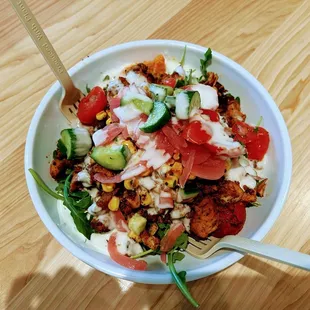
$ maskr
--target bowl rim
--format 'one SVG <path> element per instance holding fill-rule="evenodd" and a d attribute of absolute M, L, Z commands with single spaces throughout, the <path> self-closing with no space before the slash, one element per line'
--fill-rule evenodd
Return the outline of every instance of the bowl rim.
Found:
<path fill-rule="evenodd" d="M 66 235 L 61 230 L 53 221 L 44 207 L 35 182 L 28 171 L 28 169 L 33 167 L 33 159 L 32 157 L 37 128 L 41 117 L 54 93 L 62 86 L 57 80 L 49 89 L 39 104 L 31 121 L 26 140 L 25 153 L 25 161 L 24 165 L 26 181 L 29 193 L 36 210 L 47 229 L 61 245 L 79 259 L 94 268 L 100 271 L 115 277 L 140 283 L 153 284 L 165 284 L 174 283 L 170 273 L 163 273 L 136 271 L 130 270 L 118 265 L 114 266 L 104 261 L 100 261 L 84 251 L 79 247 Z M 283 162 L 284 176 L 278 194 L 275 201 L 275 206 L 268 215 L 264 222 L 256 232 L 252 234 L 251 239 L 261 241 L 269 231 L 278 217 L 282 209 L 288 194 L 292 172 L 292 156 L 291 143 L 286 125 L 281 113 L 271 96 L 258 80 L 242 66 L 225 56 L 213 50 L 212 49 L 213 57 L 218 59 L 222 62 L 224 66 L 233 66 L 235 70 L 257 89 L 267 103 L 272 112 L 276 117 L 281 139 L 284 146 Z M 74 75 L 82 68 L 104 56 L 124 49 L 133 48 L 138 48 L 142 46 L 155 46 L 159 45 L 184 47 L 186 45 L 191 48 L 200 52 L 205 52 L 207 48 L 202 46 L 187 42 L 172 40 L 140 40 L 120 44 L 109 47 L 85 58 L 68 70 L 70 75 Z M 202 278 L 225 269 L 238 261 L 244 255 L 237 253 L 227 253 L 218 261 L 187 271 L 187 280 L 190 281 Z M 146 276 L 147 273 L 151 277 Z"/>

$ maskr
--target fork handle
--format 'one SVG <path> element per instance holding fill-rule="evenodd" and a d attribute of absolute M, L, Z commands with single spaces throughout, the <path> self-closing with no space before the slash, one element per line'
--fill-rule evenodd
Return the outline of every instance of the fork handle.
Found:
<path fill-rule="evenodd" d="M 226 248 L 236 250 L 240 252 L 244 252 L 260 256 L 269 259 L 290 265 L 299 268 L 310 271 L 310 255 L 291 250 L 277 246 L 263 243 L 242 237 L 238 236 L 226 236 L 217 244 L 222 248 Z"/>
<path fill-rule="evenodd" d="M 34 16 L 27 5 L 24 0 L 9 0 L 20 20 L 23 24 L 32 39 L 50 67 L 53 72 L 66 91 L 66 93 L 71 91 L 75 88 L 71 79 L 67 71 L 47 37 L 43 30 Z"/>

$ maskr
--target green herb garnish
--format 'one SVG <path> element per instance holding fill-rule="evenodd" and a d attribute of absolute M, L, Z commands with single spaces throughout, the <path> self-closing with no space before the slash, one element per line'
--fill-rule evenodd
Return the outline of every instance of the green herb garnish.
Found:
<path fill-rule="evenodd" d="M 263 118 L 261 115 L 260 118 L 254 129 L 255 132 L 258 132 L 260 126 L 263 120 Z"/>
<path fill-rule="evenodd" d="M 240 97 L 236 97 L 235 99 L 240 105 Z"/>
<path fill-rule="evenodd" d="M 209 47 L 208 49 L 204 55 L 204 59 L 200 59 L 200 68 L 202 76 L 201 76 L 200 80 L 207 79 L 207 67 L 211 64 L 212 60 L 212 51 Z"/>
<path fill-rule="evenodd" d="M 108 75 L 107 75 L 103 78 L 103 82 L 109 80 L 110 80 L 110 76 Z"/>
<path fill-rule="evenodd" d="M 88 85 L 87 83 L 86 85 L 86 93 L 88 94 L 91 90 Z"/>
<path fill-rule="evenodd" d="M 261 206 L 261 203 L 260 203 L 256 201 L 257 202 L 252 202 L 247 205 L 248 208 L 253 207 L 257 207 Z"/>

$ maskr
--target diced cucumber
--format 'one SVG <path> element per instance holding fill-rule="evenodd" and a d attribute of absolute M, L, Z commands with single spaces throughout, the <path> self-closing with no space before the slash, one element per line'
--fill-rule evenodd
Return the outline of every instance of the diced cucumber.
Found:
<path fill-rule="evenodd" d="M 179 93 L 185 90 L 180 88 L 175 88 L 173 94 L 175 96 Z"/>
<path fill-rule="evenodd" d="M 199 194 L 199 189 L 197 187 L 193 186 L 185 186 L 185 188 L 184 189 L 180 188 L 178 194 L 179 195 L 181 199 L 179 200 L 181 201 L 189 199 L 194 198 Z"/>
<path fill-rule="evenodd" d="M 175 107 L 176 99 L 176 97 L 174 96 L 166 96 L 166 98 L 165 98 L 164 102 L 167 106 L 170 109 Z"/>
<path fill-rule="evenodd" d="M 152 99 L 144 95 L 130 92 L 127 92 L 125 96 L 121 99 L 120 105 L 123 106 L 130 104 L 134 104 L 137 109 L 146 114 L 149 115 L 151 111 L 153 108 L 153 103 Z"/>
<path fill-rule="evenodd" d="M 176 108 L 175 110 L 176 116 L 179 120 L 180 119 L 184 120 L 189 118 L 191 113 L 193 109 L 200 108 L 201 101 L 200 96 L 198 91 L 193 91 L 185 90 L 187 91 L 182 91 L 177 94 L 176 97 Z"/>
<path fill-rule="evenodd" d="M 170 119 L 171 118 L 171 114 L 168 108 L 165 103 L 159 102 L 155 101 L 157 102 L 154 102 L 154 107 L 146 122 L 141 126 L 138 128 L 143 131 L 147 133 L 151 133 L 156 131 L 163 127 Z"/>
<path fill-rule="evenodd" d="M 154 100 L 163 102 L 166 96 L 168 95 L 172 95 L 173 93 L 173 88 L 169 86 L 156 84 L 151 84 L 150 87 L 150 91 L 152 92 Z"/>
<path fill-rule="evenodd" d="M 98 146 L 94 148 L 91 154 L 91 158 L 93 158 L 97 163 L 105 168 L 112 170 L 120 170 L 124 169 L 127 163 L 130 158 L 131 154 L 127 146 L 126 145 L 122 145 L 112 144 L 114 145 L 104 146 Z"/>
<path fill-rule="evenodd" d="M 92 141 L 89 133 L 87 129 L 83 128 L 72 128 L 68 129 L 65 129 L 61 131 L 61 141 L 64 146 L 65 145 L 67 158 L 70 159 L 78 157 L 82 157 L 86 155 L 92 146 Z"/>

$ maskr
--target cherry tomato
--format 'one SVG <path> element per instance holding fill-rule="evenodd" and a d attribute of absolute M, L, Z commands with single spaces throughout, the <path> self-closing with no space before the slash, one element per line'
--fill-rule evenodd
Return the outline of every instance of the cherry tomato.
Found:
<path fill-rule="evenodd" d="M 175 78 L 169 77 L 168 78 L 164 78 L 161 82 L 162 85 L 169 86 L 173 88 L 175 88 L 177 81 Z"/>
<path fill-rule="evenodd" d="M 91 90 L 87 96 L 83 98 L 79 104 L 78 109 L 77 115 L 82 124 L 89 125 L 93 125 L 96 121 L 96 114 L 100 112 L 106 108 L 107 104 L 107 99 L 105 93 L 101 87 L 96 86 Z"/>
<path fill-rule="evenodd" d="M 239 233 L 242 229 L 244 225 L 246 219 L 246 215 L 245 204 L 241 202 L 235 203 L 224 207 L 220 206 L 218 208 L 218 214 L 219 224 L 217 230 L 212 233 L 213 237 L 221 238 L 227 235 L 235 235 Z"/>
<path fill-rule="evenodd" d="M 248 154 L 248 158 L 251 160 L 262 160 L 268 149 L 270 140 L 269 134 L 264 128 L 260 127 L 254 127 L 239 121 L 234 124 L 232 131 L 235 135 L 234 139 L 244 144 L 247 150 Z"/>
<path fill-rule="evenodd" d="M 206 131 L 202 129 L 202 126 L 200 122 L 198 121 L 193 121 L 185 128 L 182 134 L 182 135 L 186 140 L 196 144 L 204 144 L 208 142 L 211 138 L 211 134 L 210 136 Z"/>
<path fill-rule="evenodd" d="M 160 249 L 162 252 L 166 252 L 170 251 L 173 247 L 177 239 L 185 230 L 185 228 L 183 224 L 181 223 L 172 223 L 168 231 L 161 241 L 160 245 Z"/>
<path fill-rule="evenodd" d="M 208 109 L 201 109 L 201 113 L 205 115 L 208 115 L 211 121 L 214 122 L 218 122 L 219 120 L 219 114 L 216 112 L 212 110 Z"/>
<path fill-rule="evenodd" d="M 143 271 L 147 269 L 147 263 L 143 260 L 136 260 L 124 255 L 123 255 L 118 251 L 116 243 L 116 233 L 113 233 L 110 237 L 108 243 L 108 251 L 112 260 L 121 265 L 127 268 L 135 270 L 139 270 Z"/>

